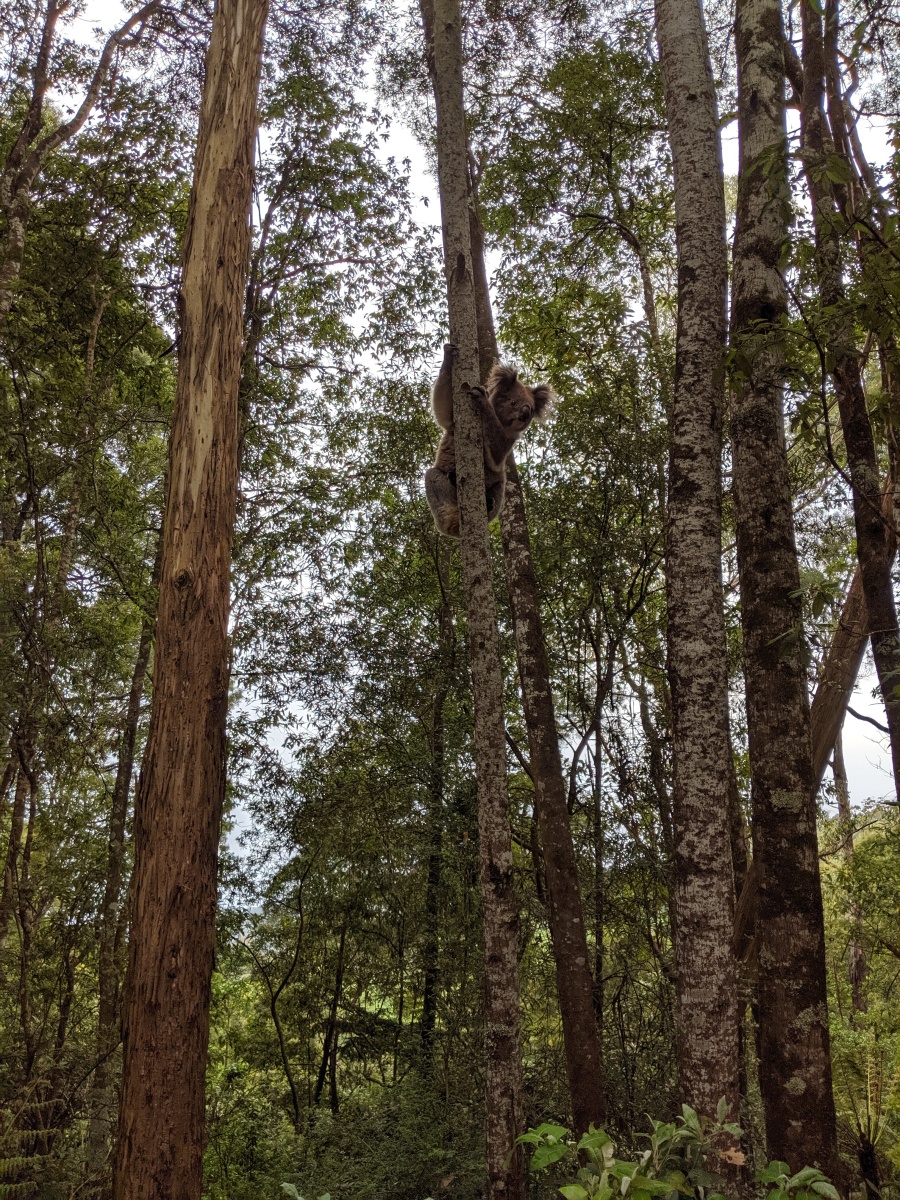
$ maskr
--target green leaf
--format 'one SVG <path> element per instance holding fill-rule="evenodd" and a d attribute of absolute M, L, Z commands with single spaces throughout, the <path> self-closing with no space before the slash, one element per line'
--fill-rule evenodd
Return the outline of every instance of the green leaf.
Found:
<path fill-rule="evenodd" d="M 804 1187 L 815 1181 L 820 1181 L 826 1178 L 818 1168 L 810 1167 L 804 1167 L 793 1176 L 789 1181 L 787 1186 L 790 1190 L 799 1187 Z"/>
<path fill-rule="evenodd" d="M 637 1175 L 633 1179 L 632 1187 L 639 1187 L 651 1196 L 660 1196 L 665 1195 L 672 1191 L 672 1184 L 668 1181 L 649 1178 L 645 1176 Z"/>
<path fill-rule="evenodd" d="M 545 1144 L 538 1147 L 534 1152 L 531 1159 L 530 1168 L 532 1172 L 542 1170 L 564 1157 L 568 1149 L 567 1144 L 558 1142 L 554 1144 Z"/>
<path fill-rule="evenodd" d="M 282 1191 L 293 1200 L 303 1200 L 295 1185 L 285 1182 L 281 1184 Z"/>
<path fill-rule="evenodd" d="M 773 1183 L 778 1181 L 783 1178 L 788 1178 L 790 1174 L 790 1169 L 787 1163 L 775 1160 L 771 1162 L 763 1169 L 759 1170 L 756 1174 L 756 1181 L 764 1183 Z"/>
<path fill-rule="evenodd" d="M 727 1098 L 723 1096 L 718 1102 L 716 1112 L 716 1120 L 721 1125 L 728 1113 L 730 1107 L 728 1103 Z"/>
<path fill-rule="evenodd" d="M 844 157 L 836 153 L 832 153 L 827 156 L 825 167 L 825 173 L 830 181 L 840 184 L 849 182 L 852 177 L 852 170 Z"/>
<path fill-rule="evenodd" d="M 811 1185 L 812 1191 L 827 1198 L 827 1200 L 840 1200 L 839 1193 L 833 1184 L 826 1180 L 815 1181 Z"/>
<path fill-rule="evenodd" d="M 598 1149 L 607 1144 L 612 1144 L 608 1134 L 602 1129 L 597 1129 L 592 1126 L 580 1139 L 577 1145 L 577 1149 Z"/>
<path fill-rule="evenodd" d="M 821 0 L 808 0 L 810 7 L 820 16 L 824 16 L 825 14 L 824 6 Z"/>
<path fill-rule="evenodd" d="M 568 1136 L 569 1130 L 565 1127 L 552 1124 L 544 1123 L 535 1128 L 533 1132 L 542 1138 L 546 1138 L 558 1141 Z"/>
<path fill-rule="evenodd" d="M 584 1188 L 577 1184 L 565 1185 L 559 1189 L 560 1194 L 567 1200 L 590 1200 L 589 1194 Z"/>

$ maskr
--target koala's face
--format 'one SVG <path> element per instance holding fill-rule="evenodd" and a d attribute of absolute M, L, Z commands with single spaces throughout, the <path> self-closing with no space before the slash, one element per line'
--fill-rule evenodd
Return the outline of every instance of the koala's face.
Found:
<path fill-rule="evenodd" d="M 527 428 L 533 419 L 542 420 L 547 414 L 549 404 L 552 398 L 552 390 L 543 384 L 531 389 L 519 381 L 516 371 L 512 368 L 498 365 L 493 369 L 489 382 L 490 399 L 499 422 L 516 437 Z"/>
<path fill-rule="evenodd" d="M 502 391 L 494 397 L 494 408 L 502 425 L 514 432 L 522 432 L 527 428 L 535 414 L 535 402 L 531 389 L 516 381 L 511 387 Z"/>
<path fill-rule="evenodd" d="M 530 388 L 515 379 L 509 381 L 502 381 L 502 385 L 491 392 L 494 409 L 501 424 L 512 432 L 519 434 L 526 429 L 533 419 L 541 420 L 545 416 L 550 397 L 549 389 L 545 387 Z"/>

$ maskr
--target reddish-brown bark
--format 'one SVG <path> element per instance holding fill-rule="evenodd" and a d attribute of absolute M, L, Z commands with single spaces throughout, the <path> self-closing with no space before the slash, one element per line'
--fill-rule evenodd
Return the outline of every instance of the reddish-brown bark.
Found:
<path fill-rule="evenodd" d="M 150 730 L 136 797 L 133 904 L 123 1021 L 123 1083 L 113 1190 L 117 1200 L 199 1200 L 202 1188 L 209 997 L 215 935 L 216 867 L 225 781 L 225 733 L 229 672 L 229 581 L 237 486 L 238 392 L 242 352 L 242 312 L 249 257 L 249 222 L 258 89 L 267 5 L 261 0 L 219 0 L 213 19 L 184 252 L 178 380 L 169 458 Z"/>

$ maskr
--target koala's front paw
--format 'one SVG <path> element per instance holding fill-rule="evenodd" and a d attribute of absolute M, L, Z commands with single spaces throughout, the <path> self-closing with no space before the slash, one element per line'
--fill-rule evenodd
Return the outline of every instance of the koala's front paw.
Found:
<path fill-rule="evenodd" d="M 455 362 L 458 357 L 459 350 L 456 344 L 449 342 L 444 344 L 443 349 L 445 362 Z"/>
<path fill-rule="evenodd" d="M 485 404 L 487 401 L 487 394 L 486 390 L 483 386 L 466 384 L 467 391 L 471 398 L 478 404 Z"/>

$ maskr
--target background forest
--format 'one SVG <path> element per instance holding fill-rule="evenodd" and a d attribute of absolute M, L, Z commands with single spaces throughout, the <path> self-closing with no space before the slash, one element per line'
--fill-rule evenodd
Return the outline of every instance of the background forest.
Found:
<path fill-rule="evenodd" d="M 232 575 L 227 783 L 207 1077 L 207 1199 L 485 1197 L 482 915 L 465 596 L 458 549 L 435 531 L 421 485 L 437 439 L 428 397 L 448 332 L 435 177 L 434 107 L 418 6 L 353 0 L 273 0 L 265 35 L 240 388 L 240 477 Z M 212 5 L 194 0 L 131 6 L 12 0 L 0 6 L 0 235 L 0 1198 L 106 1196 L 120 1076 L 119 1028 L 128 939 L 133 797 L 148 729 L 168 435 L 176 388 L 179 279 Z M 666 504 L 678 310 L 675 199 L 665 93 L 651 5 L 640 0 L 466 0 L 466 115 L 501 357 L 559 394 L 553 417 L 517 445 L 550 668 L 603 1063 L 606 1128 L 624 1156 L 641 1151 L 650 1121 L 678 1114 L 671 697 L 666 668 Z M 868 769 L 861 727 L 888 745 L 885 709 L 868 665 L 849 709 L 846 768 L 840 735 L 825 748 L 818 823 L 833 1086 L 844 1187 L 869 1198 L 895 1195 L 900 1167 L 900 825 L 892 778 Z M 881 478 L 894 465 L 898 417 L 891 373 L 900 298 L 900 7 L 891 0 L 804 0 L 828 25 L 829 120 L 839 107 L 844 137 L 816 178 L 857 198 L 843 231 L 841 317 L 852 332 Z M 799 128 L 802 86 L 787 85 L 789 239 L 784 245 L 787 457 L 799 560 L 802 623 L 792 631 L 810 697 L 816 697 L 858 563 L 851 472 L 832 379 L 834 357 Z M 522 1030 L 524 1128 L 548 1122 L 574 1128 L 548 919 L 547 880 L 498 526 L 490 530 L 502 657 Z M 731 448 L 726 438 L 722 546 L 730 724 L 736 783 L 731 816 L 736 896 L 747 864 L 751 792 Z M 754 1038 L 757 978 L 768 969 L 748 933 L 740 944 L 742 1151 L 753 1170 L 768 1162 Z M 738 103 L 733 5 L 709 0 L 705 12 L 721 124 L 732 137 Z M 788 4 L 782 19 L 799 70 L 802 5 Z M 737 165 L 726 153 L 728 239 L 738 206 Z M 562 1180 L 533 1175 L 528 1194 L 549 1197 Z M 743 370 L 737 351 L 727 363 L 732 392 Z"/>

